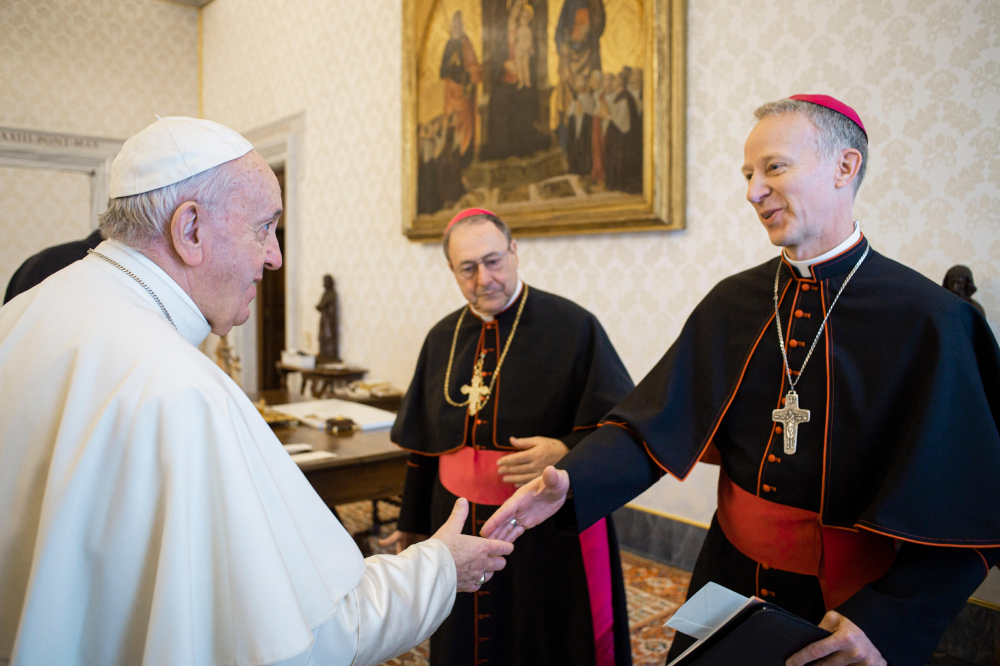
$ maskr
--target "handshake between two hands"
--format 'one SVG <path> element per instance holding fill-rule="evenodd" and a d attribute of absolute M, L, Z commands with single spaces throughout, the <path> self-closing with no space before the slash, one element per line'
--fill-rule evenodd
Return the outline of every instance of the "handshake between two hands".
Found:
<path fill-rule="evenodd" d="M 517 490 L 494 514 L 483 526 L 480 537 L 461 534 L 470 510 L 465 498 L 458 499 L 449 518 L 433 536 L 443 542 L 449 549 L 455 561 L 458 580 L 458 592 L 474 592 L 506 565 L 505 557 L 513 551 L 513 541 L 527 529 L 538 525 L 556 512 L 564 504 L 569 488 L 569 478 L 567 472 L 548 466 L 540 475 Z M 397 531 L 379 543 L 384 546 L 396 545 L 397 553 L 424 538 L 420 535 Z"/>

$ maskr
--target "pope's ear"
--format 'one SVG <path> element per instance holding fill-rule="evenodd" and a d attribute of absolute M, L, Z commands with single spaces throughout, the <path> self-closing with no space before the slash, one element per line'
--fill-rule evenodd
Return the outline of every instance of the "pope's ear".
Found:
<path fill-rule="evenodd" d="M 204 230 L 201 217 L 203 212 L 196 202 L 188 201 L 181 204 L 175 211 L 170 222 L 169 230 L 171 243 L 182 261 L 189 266 L 199 266 L 203 259 L 203 238 Z"/>

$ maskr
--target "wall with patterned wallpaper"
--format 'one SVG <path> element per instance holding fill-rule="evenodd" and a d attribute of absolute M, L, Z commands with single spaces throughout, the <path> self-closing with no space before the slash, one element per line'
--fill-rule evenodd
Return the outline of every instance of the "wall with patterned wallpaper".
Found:
<path fill-rule="evenodd" d="M 56 242 L 65 242 L 86 237 L 90 232 L 90 193 L 89 176 L 83 173 L 51 170 L 38 170 L 0 167 L 0 210 L 4 211 L 0 226 L 0 292 L 5 291 L 11 277 L 18 267 L 25 259 Z"/>
<path fill-rule="evenodd" d="M 154 114 L 198 116 L 198 11 L 154 0 L 3 0 L 0 4 L 0 126 L 125 139 L 155 120 Z M 88 235 L 90 196 L 87 176 L 54 171 L 0 169 L 0 290 L 5 288 L 11 274 L 24 259 L 45 247 Z"/>
<path fill-rule="evenodd" d="M 3 0 L 0 7 L 0 125 L 31 129 L 125 139 L 152 122 L 155 114 L 198 116 L 198 17 L 196 9 L 152 0 Z"/>
<path fill-rule="evenodd" d="M 766 260 L 776 254 L 743 196 L 742 149 L 757 104 L 797 92 L 827 92 L 855 105 L 868 126 L 872 142 L 868 180 L 859 192 L 857 212 L 875 248 L 938 281 L 952 263 L 966 263 L 976 274 L 979 298 L 996 328 L 1000 316 L 1000 5 L 990 0 L 840 0 L 832 2 L 701 0 L 689 4 L 688 229 L 684 232 L 521 240 L 522 274 L 529 283 L 574 299 L 599 315 L 636 381 L 661 357 L 697 301 L 723 276 Z M 314 332 L 323 272 L 335 274 L 342 301 L 342 349 L 348 359 L 368 365 L 376 375 L 407 386 L 425 332 L 434 322 L 463 303 L 436 245 L 414 245 L 400 235 L 400 2 L 327 3 L 320 0 L 277 0 L 266 5 L 245 0 L 216 0 L 204 9 L 204 115 L 244 131 L 304 110 L 306 119 L 304 178 L 301 185 L 302 256 L 293 276 L 302 283 L 302 330 Z M 668 479 L 639 498 L 643 506 L 707 523 L 714 507 L 715 471 L 708 467 L 682 486 Z"/>

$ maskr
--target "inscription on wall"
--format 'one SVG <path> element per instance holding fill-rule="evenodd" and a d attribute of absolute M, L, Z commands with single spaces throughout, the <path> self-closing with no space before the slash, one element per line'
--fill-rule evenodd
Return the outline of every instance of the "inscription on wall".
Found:
<path fill-rule="evenodd" d="M 69 147 L 87 149 L 97 149 L 101 147 L 100 141 L 90 138 L 13 130 L 0 130 L 0 142 L 34 145 L 63 148 Z"/>
<path fill-rule="evenodd" d="M 103 159 L 115 156 L 123 144 L 119 140 L 85 136 L 0 127 L 0 150 L 36 152 L 55 152 Z"/>

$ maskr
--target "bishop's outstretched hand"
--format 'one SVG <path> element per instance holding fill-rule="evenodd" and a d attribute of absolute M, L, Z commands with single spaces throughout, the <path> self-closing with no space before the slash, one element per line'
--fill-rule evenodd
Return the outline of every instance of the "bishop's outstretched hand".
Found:
<path fill-rule="evenodd" d="M 556 513 L 564 504 L 570 489 L 570 480 L 567 472 L 551 466 L 544 468 L 542 475 L 518 489 L 493 515 L 483 526 L 481 533 L 485 538 L 502 540 L 511 543 L 527 529 L 536 526 Z"/>
<path fill-rule="evenodd" d="M 503 569 L 506 562 L 504 558 L 512 552 L 513 546 L 508 542 L 487 539 L 461 534 L 469 512 L 469 503 L 465 498 L 459 498 L 456 502 L 450 517 L 432 537 L 442 541 L 449 549 L 455 562 L 457 574 L 457 587 L 459 592 L 474 592 L 497 571 Z"/>

